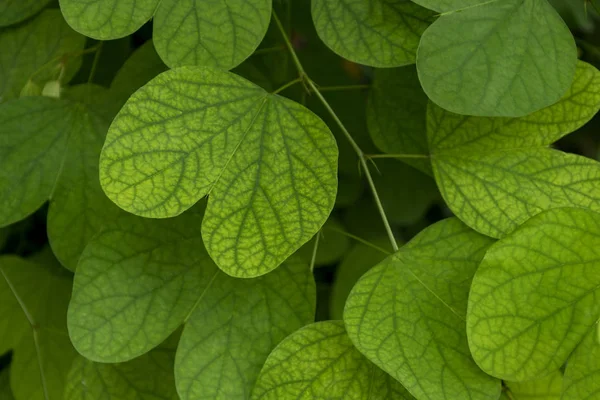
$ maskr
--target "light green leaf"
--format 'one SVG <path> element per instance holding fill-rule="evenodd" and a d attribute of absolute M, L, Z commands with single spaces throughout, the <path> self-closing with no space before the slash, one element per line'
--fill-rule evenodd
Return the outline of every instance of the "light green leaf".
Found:
<path fill-rule="evenodd" d="M 485 1 L 478 0 L 478 5 L 442 15 L 423 34 L 417 54 L 417 67 L 421 83 L 429 98 L 444 109 L 460 114 L 488 116 L 520 117 L 544 108 L 558 101 L 567 91 L 573 79 L 577 60 L 577 52 L 575 42 L 568 28 L 547 0 L 519 0 Z M 458 5 L 465 5 L 474 1 L 457 1 Z"/>
<path fill-rule="evenodd" d="M 151 19 L 161 0 L 59 0 L 60 6 L 65 19 L 72 28 L 85 35 L 100 40 L 116 39 L 127 36 L 135 32 L 145 23 Z"/>
<path fill-rule="evenodd" d="M 391 69 L 376 69 L 367 105 L 367 122 L 370 135 L 375 145 L 384 153 L 394 154 L 424 155 L 424 159 L 414 158 L 402 158 L 402 161 L 419 169 L 431 175 L 431 166 L 428 158 L 429 152 L 426 128 L 426 118 L 428 99 L 419 83 L 416 70 L 413 66 Z"/>
<path fill-rule="evenodd" d="M 269 356 L 261 372 L 252 394 L 252 400 L 270 400 L 291 399 L 306 400 L 313 399 L 332 400 L 336 399 L 353 400 L 408 400 L 413 399 L 401 385 L 370 362 L 355 349 L 347 335 L 342 321 L 326 321 L 309 325 L 293 333 L 277 346 Z"/>
<path fill-rule="evenodd" d="M 522 118 L 489 118 L 461 116 L 445 111 L 431 103 L 428 112 L 428 133 L 432 164 L 436 180 L 441 193 L 449 207 L 461 220 L 474 229 L 489 236 L 500 237 L 512 231 L 527 219 L 545 209 L 567 206 L 581 206 L 600 210 L 600 164 L 593 160 L 549 149 L 545 147 L 588 122 L 600 108 L 600 72 L 590 65 L 580 61 L 574 83 L 565 97 L 554 105 Z"/>
<path fill-rule="evenodd" d="M 393 252 L 392 251 L 388 237 L 382 237 L 371 241 L 376 247 L 369 246 L 360 242 L 350 249 L 338 266 L 336 272 L 330 296 L 330 312 L 332 319 L 342 319 L 344 307 L 348 296 L 354 286 L 361 276 Z"/>
<path fill-rule="evenodd" d="M 563 388 L 563 375 L 561 371 L 557 371 L 549 375 L 539 379 L 531 381 L 519 382 L 506 382 L 505 384 L 510 392 L 513 399 L 516 400 L 561 400 L 561 395 Z"/>
<path fill-rule="evenodd" d="M 315 283 L 307 263 L 297 259 L 290 259 L 276 270 L 259 278 L 244 280 L 230 277 L 220 271 L 202 294 L 201 300 L 185 325 L 176 359 L 175 370 L 178 392 L 182 400 L 219 399 L 247 399 L 264 362 L 273 348 L 289 334 L 314 320 L 316 301 Z"/>
<path fill-rule="evenodd" d="M 218 270 L 207 255 L 198 230 L 202 216 L 195 209 L 179 217 L 165 220 L 154 220 L 125 216 L 116 221 L 91 240 L 81 256 L 76 272 L 68 318 L 70 336 L 76 349 L 90 360 L 101 362 L 123 362 L 144 354 L 161 343 L 185 320 Z"/>
<path fill-rule="evenodd" d="M 568 360 L 564 378 L 564 390 L 561 400 L 569 400 L 594 399 L 600 395 L 600 344 L 598 341 L 597 331 L 598 325 L 596 324 L 586 336 Z"/>
<path fill-rule="evenodd" d="M 16 27 L 0 31 L 0 103 L 9 99 L 19 97 L 20 92 L 30 78 L 35 74 L 35 79 L 40 83 L 58 77 L 62 64 L 60 59 L 66 55 L 72 55 L 82 50 L 85 43 L 85 38 L 75 32 L 66 24 L 58 10 L 46 10 L 34 19 Z M 79 57 L 68 58 L 64 75 L 64 81 L 68 81 L 80 67 L 81 61 Z"/>
<path fill-rule="evenodd" d="M 118 107 L 121 108 L 132 94 L 159 74 L 168 69 L 161 60 L 154 47 L 152 40 L 149 40 L 133 52 L 133 53 L 118 72 L 111 84 L 110 90 L 115 98 L 118 99 Z"/>
<path fill-rule="evenodd" d="M 312 0 L 312 16 L 318 34 L 325 44 L 338 54 L 347 59 L 362 64 L 379 67 L 392 67 L 415 63 L 415 56 L 421 34 L 427 27 L 434 14 L 408 0 L 401 0 L 392 2 L 381 0 Z"/>
<path fill-rule="evenodd" d="M 82 357 L 77 357 L 73 363 L 67 379 L 64 400 L 179 400 L 176 392 L 173 371 L 175 353 L 174 349 L 161 346 L 129 362 L 116 364 L 95 363 Z"/>
<path fill-rule="evenodd" d="M 18 23 L 32 16 L 42 10 L 51 0 L 0 0 L 0 27 L 3 27 Z"/>
<path fill-rule="evenodd" d="M 11 365 L 11 386 L 16 400 L 61 400 L 66 376 L 75 352 L 69 341 L 66 326 L 66 314 L 72 280 L 60 267 L 52 265 L 42 265 L 12 256 L 2 256 L 0 261 L 0 353 L 13 348 L 13 357 Z"/>
<path fill-rule="evenodd" d="M 272 0 L 219 0 L 215 1 L 191 0 L 162 0 L 156 11 L 154 23 L 154 38 L 157 51 L 168 66 L 172 68 L 185 65 L 212 66 L 230 69 L 240 64 L 255 51 L 267 32 L 271 15 Z"/>
<path fill-rule="evenodd" d="M 10 386 L 9 367 L 5 367 L 0 370 L 0 398 L 4 400 L 14 400 L 14 396 L 13 396 L 11 387 Z"/>
<path fill-rule="evenodd" d="M 399 381 L 418 399 L 478 399 L 495 400 L 500 396 L 501 382 L 485 374 L 479 369 L 469 354 L 465 324 L 465 315 L 470 282 L 479 262 L 483 257 L 492 240 L 469 229 L 457 219 L 447 219 L 428 227 L 402 248 L 365 274 L 354 287 L 348 298 L 344 312 L 344 319 L 349 336 L 360 351 L 368 358 Z"/>
<path fill-rule="evenodd" d="M 319 266 L 333 264 L 339 260 L 346 252 L 350 246 L 350 242 L 348 236 L 341 232 L 346 230 L 337 218 L 331 215 L 318 234 L 320 236 L 314 265 Z M 315 243 L 316 235 L 312 239 L 300 248 L 297 253 L 300 257 L 308 263 L 312 261 L 313 252 Z"/>
<path fill-rule="evenodd" d="M 219 267 L 231 276 L 250 277 L 262 275 L 275 268 L 317 232 L 326 220 L 333 206 L 337 184 L 337 147 L 331 132 L 321 120 L 301 105 L 276 95 L 269 94 L 259 87 L 231 73 L 214 69 L 184 67 L 165 72 L 154 79 L 131 97 L 112 124 L 101 156 L 100 179 L 106 194 L 121 208 L 138 215 L 157 218 L 171 217 L 179 214 L 210 192 L 208 207 L 202 226 L 203 237 L 208 251 Z"/>
<path fill-rule="evenodd" d="M 560 368 L 600 315 L 599 296 L 600 278 L 596 272 L 600 264 L 597 248 L 600 241 L 600 214 L 584 209 L 562 208 L 549 210 L 536 215 L 489 249 L 473 280 L 469 300 L 467 327 L 470 350 L 479 366 L 489 374 L 506 380 L 517 381 L 533 379 L 554 372 Z"/>

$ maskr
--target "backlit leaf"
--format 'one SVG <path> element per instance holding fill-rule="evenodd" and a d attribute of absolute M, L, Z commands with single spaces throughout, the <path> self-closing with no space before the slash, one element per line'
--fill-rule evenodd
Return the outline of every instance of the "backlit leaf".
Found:
<path fill-rule="evenodd" d="M 470 293 L 467 326 L 470 350 L 479 366 L 489 374 L 506 380 L 517 381 L 534 379 L 558 370 L 585 335 L 592 327 L 600 314 L 600 281 L 597 270 L 600 265 L 598 250 L 600 242 L 600 214 L 585 209 L 562 208 L 545 211 L 531 218 L 512 233 L 490 248 L 475 275 Z"/>
<path fill-rule="evenodd" d="M 474 229 L 489 236 L 500 237 L 510 232 L 527 219 L 545 209 L 566 206 L 582 206 L 600 210 L 600 165 L 596 161 L 546 148 L 550 144 L 583 125 L 593 117 L 600 107 L 600 72 L 590 65 L 580 61 L 575 80 L 569 92 L 562 100 L 554 105 L 522 118 L 494 118 L 470 117 L 453 114 L 430 103 L 428 111 L 428 134 L 432 165 L 439 189 L 449 207 L 461 220 Z"/>
<path fill-rule="evenodd" d="M 315 399 L 332 400 L 336 399 L 353 400 L 413 400 L 403 387 L 369 361 L 355 349 L 347 335 L 342 321 L 326 321 L 309 325 L 293 333 L 277 346 L 269 356 L 261 372 L 252 394 L 252 400 L 266 400 L 293 399 L 304 400 Z"/>
<path fill-rule="evenodd" d="M 567 91 L 573 79 L 577 60 L 577 53 L 574 39 L 565 23 L 546 0 L 461 1 L 445 1 L 449 5 L 464 6 L 474 3 L 478 5 L 441 15 L 423 34 L 417 54 L 417 67 L 421 84 L 431 100 L 443 108 L 459 114 L 488 116 L 521 117 L 557 102 Z"/>
<path fill-rule="evenodd" d="M 379 67 L 392 67 L 415 63 L 415 55 L 419 42 L 420 36 L 428 25 L 433 13 L 407 0 L 390 1 L 378 0 L 312 0 L 312 12 L 313 20 L 320 38 L 336 53 L 347 59 L 359 63 Z"/>
<path fill-rule="evenodd" d="M 330 131 L 320 119 L 299 104 L 266 92 L 261 88 L 233 74 L 215 69 L 182 67 L 159 75 L 131 97 L 112 124 L 101 156 L 100 179 L 105 192 L 117 205 L 130 212 L 146 217 L 163 218 L 178 215 L 190 207 L 202 197 L 210 193 L 208 206 L 202 226 L 203 237 L 208 251 L 219 267 L 231 276 L 250 277 L 262 275 L 273 269 L 313 236 L 324 223 L 333 206 L 337 184 L 337 147 Z"/>
<path fill-rule="evenodd" d="M 22 21 L 32 16 L 44 8 L 51 0 L 0 0 L 0 27 L 11 25 Z"/>
<path fill-rule="evenodd" d="M 520 382 L 504 382 L 510 392 L 513 399 L 520 400 L 564 400 L 561 396 L 563 389 L 563 375 L 560 370 L 542 378 L 530 381 Z M 578 398 L 576 399 L 581 399 L 584 397 Z"/>
<path fill-rule="evenodd" d="M 590 332 L 588 333 L 568 360 L 564 378 L 564 391 L 561 400 L 593 399 L 600 395 L 600 344 L 598 341 L 597 329 L 598 325 L 594 325 Z"/>
<path fill-rule="evenodd" d="M 344 319 L 349 336 L 360 351 L 368 358 L 399 381 L 418 399 L 478 399 L 495 400 L 500 396 L 501 382 L 485 374 L 477 367 L 469 352 L 465 324 L 467 301 L 471 279 L 492 240 L 471 230 L 456 219 L 447 219 L 428 227 L 406 245 L 365 274 L 354 287 L 348 298 L 344 312 Z"/>

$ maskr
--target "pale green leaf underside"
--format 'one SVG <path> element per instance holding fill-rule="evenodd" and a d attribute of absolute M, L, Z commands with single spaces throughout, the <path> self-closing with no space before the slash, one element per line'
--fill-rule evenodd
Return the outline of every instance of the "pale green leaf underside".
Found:
<path fill-rule="evenodd" d="M 171 68 L 187 65 L 209 65 L 229 69 L 238 65 L 254 52 L 266 34 L 271 15 L 272 0 L 162 0 L 156 12 L 154 23 L 154 39 L 157 51 L 166 64 Z"/>
<path fill-rule="evenodd" d="M 101 362 L 123 362 L 144 354 L 161 343 L 182 323 L 192 310 L 200 294 L 208 285 L 217 270 L 205 251 L 198 230 L 202 214 L 191 211 L 179 217 L 165 220 L 144 219 L 126 215 L 93 238 L 83 252 L 77 268 L 68 316 L 69 333 L 75 347 L 80 353 L 89 359 Z"/>
<path fill-rule="evenodd" d="M 23 21 L 32 16 L 44 8 L 51 0 L 0 0 L 0 27 L 8 26 Z"/>
<path fill-rule="evenodd" d="M 500 393 L 500 381 L 483 373 L 470 356 L 465 329 L 465 314 L 470 281 L 479 263 L 492 240 L 472 231 L 457 219 L 447 219 L 431 226 L 419 234 L 413 240 L 365 274 L 354 287 L 348 298 L 344 312 L 344 319 L 350 337 L 359 350 L 372 361 L 399 381 L 418 399 L 437 400 L 451 399 L 496 400 Z"/>
<path fill-rule="evenodd" d="M 144 355 L 129 362 L 116 364 L 95 363 L 80 356 L 75 359 L 67 377 L 64 400 L 180 400 L 176 393 L 173 372 L 173 366 L 175 354 L 173 350 L 159 347 Z"/>
<path fill-rule="evenodd" d="M 515 381 L 533 379 L 558 370 L 595 322 L 600 314 L 600 280 L 597 271 L 600 266 L 600 214 L 584 209 L 562 208 L 549 210 L 537 215 L 526 222 L 514 232 L 497 243 L 489 249 L 474 278 L 469 298 L 467 328 L 471 353 L 480 367 L 489 374 L 503 379 Z"/>
<path fill-rule="evenodd" d="M 213 69 L 184 67 L 165 72 L 154 79 L 131 97 L 112 124 L 101 156 L 100 181 L 106 193 L 121 208 L 138 215 L 157 218 L 173 217 L 186 210 L 206 194 L 210 193 L 208 208 L 202 226 L 203 238 L 209 253 L 221 269 L 232 276 L 247 277 L 262 275 L 273 269 L 313 236 L 324 223 L 334 204 L 337 185 L 337 147 L 331 132 L 321 120 L 303 106 L 279 96 L 269 94 L 259 87 L 234 74 Z"/>
<path fill-rule="evenodd" d="M 175 370 L 178 392 L 182 400 L 223 399 L 248 399 L 262 366 L 273 348 L 288 335 L 305 325 L 314 321 L 316 301 L 315 282 L 308 264 L 298 259 L 290 259 L 276 270 L 259 278 L 248 280 L 232 278 L 220 271 L 201 295 L 201 299 L 185 326 L 177 353 Z"/>
<path fill-rule="evenodd" d="M 506 385 L 511 394 L 513 399 L 517 400 L 567 400 L 563 398 L 561 399 L 561 395 L 563 391 L 563 375 L 561 371 L 557 371 L 542 378 L 530 381 L 520 382 L 505 382 Z M 579 397 L 576 399 L 580 400 L 585 397 Z"/>
<path fill-rule="evenodd" d="M 469 115 L 518 117 L 526 115 L 555 103 L 564 95 L 572 81 L 577 59 L 575 41 L 566 25 L 547 0 L 504 0 L 487 2 L 455 13 L 444 14 L 424 32 L 418 49 L 417 66 L 421 83 L 430 99 L 443 108 L 456 113 Z"/>
<path fill-rule="evenodd" d="M 417 49 L 421 35 L 428 25 L 434 13 L 419 6 L 408 0 L 387 1 L 383 0 L 312 0 L 312 17 L 319 36 L 328 47 L 341 56 L 349 60 L 362 64 L 379 67 L 395 67 L 414 63 Z"/>
<path fill-rule="evenodd" d="M 0 332 L 0 354 L 9 349 L 13 350 L 10 379 L 13 393 L 16 400 L 46 400 L 61 399 L 67 374 L 75 352 L 69 340 L 66 329 L 66 313 L 71 283 L 70 279 L 59 266 L 40 265 L 14 256 L 5 256 L 0 259 Z"/>
<path fill-rule="evenodd" d="M 131 34 L 138 30 L 142 25 L 151 19 L 161 0 L 59 0 L 61 11 L 67 23 L 77 31 L 87 36 L 100 40 L 107 40 L 120 38 Z"/>
<path fill-rule="evenodd" d="M 370 362 L 356 350 L 345 331 L 343 321 L 326 321 L 309 325 L 293 333 L 280 343 L 269 356 L 261 372 L 252 394 L 252 400 L 276 400 L 285 399 L 308 400 L 318 399 L 327 400 L 409 400 L 413 399 L 401 385 Z"/>
<path fill-rule="evenodd" d="M 590 332 L 588 333 L 568 360 L 564 378 L 564 391 L 561 400 L 596 399 L 600 394 L 600 345 L 597 334 L 597 325 L 594 325 Z"/>
<path fill-rule="evenodd" d="M 434 174 L 442 195 L 452 211 L 468 225 L 479 232 L 494 237 L 500 237 L 512 231 L 525 220 L 545 209 L 567 206 L 577 206 L 600 209 L 600 166 L 596 161 L 546 148 L 550 144 L 583 125 L 593 117 L 600 107 L 600 73 L 591 65 L 580 62 L 578 68 L 575 81 L 566 96 L 554 105 L 522 118 L 493 118 L 460 116 L 444 110 L 431 103 L 428 110 L 428 135 Z"/>
<path fill-rule="evenodd" d="M 41 84 L 50 79 L 54 79 L 58 76 L 61 56 L 77 53 L 83 49 L 85 42 L 85 38 L 74 31 L 67 25 L 58 10 L 46 10 L 33 19 L 24 24 L 0 31 L 0 103 L 9 99 L 19 97 L 21 90 L 26 84 L 29 78 L 36 72 L 35 79 Z M 65 70 L 64 81 L 68 81 L 75 73 L 81 64 L 81 59 L 77 57 L 70 60 Z"/>

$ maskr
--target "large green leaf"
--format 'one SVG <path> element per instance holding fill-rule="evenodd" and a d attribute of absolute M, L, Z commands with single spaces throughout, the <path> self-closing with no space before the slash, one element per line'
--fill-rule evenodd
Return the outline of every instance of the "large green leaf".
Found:
<path fill-rule="evenodd" d="M 202 294 L 201 300 L 185 325 L 177 355 L 175 369 L 178 392 L 182 400 L 219 399 L 248 399 L 262 366 L 273 348 L 289 334 L 305 325 L 314 321 L 316 300 L 315 283 L 307 263 L 296 259 L 290 259 L 278 269 L 264 276 L 249 280 L 230 277 L 220 271 Z"/>
<path fill-rule="evenodd" d="M 98 40 L 106 40 L 115 39 L 127 36 L 135 32 L 145 23 L 151 19 L 161 0 L 59 0 L 61 10 L 68 24 L 80 33 Z"/>
<path fill-rule="evenodd" d="M 433 170 L 441 193 L 451 210 L 463 221 L 474 229 L 489 236 L 500 237 L 510 232 L 527 219 L 545 209 L 566 206 L 579 206 L 600 209 L 600 165 L 596 161 L 546 148 L 550 144 L 583 125 L 593 117 L 600 107 L 600 72 L 590 65 L 580 61 L 575 80 L 566 96 L 556 104 L 522 118 L 494 118 L 470 117 L 453 114 L 431 103 L 428 112 L 428 134 Z"/>
<path fill-rule="evenodd" d="M 403 387 L 369 361 L 356 350 L 347 335 L 342 321 L 326 321 L 309 325 L 293 333 L 277 346 L 269 356 L 261 372 L 252 394 L 252 400 L 287 399 L 309 400 L 314 399 L 332 400 L 336 399 L 353 400 L 408 400 L 413 399 Z"/>
<path fill-rule="evenodd" d="M 418 235 L 406 245 L 365 274 L 354 287 L 348 298 L 344 312 L 344 320 L 350 337 L 359 350 L 372 361 L 399 381 L 416 397 L 423 400 L 448 399 L 478 399 L 495 400 L 500 396 L 501 382 L 485 374 L 477 367 L 469 352 L 465 324 L 467 303 L 470 281 L 492 240 L 471 230 L 456 219 L 447 219 L 431 226 Z"/>
<path fill-rule="evenodd" d="M 51 0 L 0 0 L 0 27 L 11 25 L 23 21 L 32 16 L 44 8 Z"/>
<path fill-rule="evenodd" d="M 473 3 L 478 5 L 465 8 L 460 11 L 442 14 L 423 34 L 417 54 L 417 66 L 421 83 L 430 99 L 443 108 L 456 113 L 470 115 L 516 117 L 524 116 L 554 103 L 564 95 L 572 81 L 577 59 L 575 42 L 568 28 L 547 0 L 462 1 L 446 1 L 447 5 L 459 7 Z"/>
<path fill-rule="evenodd" d="M 62 400 L 66 376 L 75 353 L 67 335 L 66 314 L 71 285 L 71 280 L 64 270 L 55 265 L 42 265 L 12 256 L 3 256 L 0 261 L 0 354 L 9 349 L 13 349 L 10 378 L 12 390 L 16 400 Z"/>
<path fill-rule="evenodd" d="M 545 211 L 531 218 L 510 235 L 501 240 L 489 249 L 473 280 L 469 300 L 467 327 L 470 350 L 479 366 L 489 374 L 511 381 L 534 379 L 558 370 L 585 335 L 592 327 L 600 314 L 600 277 L 597 273 L 600 263 L 597 249 L 600 242 L 600 214 L 585 209 L 562 208 Z"/>
<path fill-rule="evenodd" d="M 162 0 L 156 12 L 154 23 L 154 38 L 157 51 L 168 66 L 173 68 L 184 65 L 207 65 L 230 69 L 238 65 L 254 52 L 267 32 L 271 15 L 272 0 L 219 0 L 215 1 L 191 0 Z"/>
<path fill-rule="evenodd" d="M 157 218 L 172 217 L 186 210 L 202 197 L 210 193 L 208 206 L 202 226 L 203 238 L 209 253 L 221 269 L 232 276 L 249 277 L 265 274 L 276 267 L 316 233 L 324 223 L 333 206 L 337 184 L 337 147 L 330 131 L 320 119 L 299 104 L 266 92 L 261 88 L 231 73 L 207 68 L 190 68 L 184 67 L 165 72 L 154 79 L 131 97 L 112 124 L 101 156 L 100 179 L 105 192 L 118 206 L 138 215 Z"/>
<path fill-rule="evenodd" d="M 592 399 L 597 398 L 600 394 L 600 344 L 598 340 L 597 329 L 599 325 L 595 325 L 579 345 L 575 351 L 568 360 L 564 378 L 564 391 L 561 400 L 569 400 Z"/>
<path fill-rule="evenodd" d="M 65 391 L 64 400 L 179 400 L 176 391 L 173 370 L 175 355 L 175 349 L 177 342 L 172 343 L 165 343 L 148 353 L 128 362 L 116 364 L 96 363 L 80 356 L 75 359 L 68 375 Z"/>
<path fill-rule="evenodd" d="M 413 2 L 418 4 L 429 9 L 434 10 L 441 13 L 447 13 L 460 10 L 490 2 L 489 0 L 412 0 Z"/>
<path fill-rule="evenodd" d="M 14 396 L 13 396 L 11 387 L 10 386 L 10 380 L 9 373 L 10 367 L 3 367 L 0 371 L 0 398 L 4 400 L 14 400 Z"/>
<path fill-rule="evenodd" d="M 0 103 L 9 99 L 17 97 L 30 78 L 35 77 L 36 81 L 42 83 L 50 79 L 56 79 L 59 75 L 61 67 L 65 67 L 64 80 L 66 81 L 72 77 L 79 68 L 81 61 L 78 57 L 64 58 L 68 55 L 72 55 L 82 50 L 86 39 L 75 32 L 66 24 L 58 10 L 46 10 L 34 19 L 16 27 L 0 31 Z M 67 65 L 63 65 L 66 59 Z"/>
<path fill-rule="evenodd" d="M 428 25 L 433 13 L 419 6 L 408 0 L 387 1 L 383 0 L 312 0 L 312 13 L 314 24 L 321 39 L 335 52 L 343 57 L 355 62 L 376 67 L 392 67 L 415 63 L 415 56 L 421 35 Z"/>
<path fill-rule="evenodd" d="M 120 362 L 130 360 L 147 352 L 161 343 L 186 319 L 201 295 L 218 271 L 205 252 L 198 229 L 203 214 L 194 209 L 180 217 L 164 220 L 154 220 L 125 215 L 92 239 L 81 256 L 75 276 L 72 299 L 69 308 L 68 320 L 70 337 L 77 350 L 88 359 L 101 362 Z"/>
<path fill-rule="evenodd" d="M 511 395 L 508 399 L 521 400 L 567 400 L 561 397 L 563 389 L 563 375 L 561 371 L 557 371 L 542 378 L 530 381 L 520 382 L 504 382 Z M 576 399 L 581 399 L 584 397 L 579 397 Z"/>
<path fill-rule="evenodd" d="M 426 129 L 426 118 L 428 99 L 420 86 L 414 65 L 400 68 L 376 70 L 367 105 L 367 122 L 370 135 L 377 147 L 385 153 L 396 154 L 423 155 L 425 157 L 429 154 Z M 403 161 L 431 175 L 431 165 L 427 158 L 402 158 Z"/>

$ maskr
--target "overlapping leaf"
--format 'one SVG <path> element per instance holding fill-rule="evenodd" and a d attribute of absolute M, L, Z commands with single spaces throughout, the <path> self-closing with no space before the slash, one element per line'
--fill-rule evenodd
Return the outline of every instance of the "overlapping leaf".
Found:
<path fill-rule="evenodd" d="M 157 51 L 169 67 L 188 65 L 211 66 L 230 69 L 238 65 L 254 52 L 266 34 L 271 14 L 272 1 L 268 0 L 220 0 L 214 1 L 186 0 L 60 0 L 61 9 L 68 23 L 76 30 L 81 33 L 99 40 L 106 40 L 124 37 L 133 33 L 154 16 L 154 39 Z"/>
<path fill-rule="evenodd" d="M 0 4 L 0 27 L 8 26 L 25 20 L 34 15 L 45 7 L 51 0 L 3 0 Z"/>
<path fill-rule="evenodd" d="M 564 378 L 564 390 L 561 400 L 569 400 L 592 399 L 600 395 L 600 343 L 598 342 L 597 325 L 595 325 L 582 341 L 568 360 Z"/>
<path fill-rule="evenodd" d="M 68 371 L 75 355 L 75 351 L 69 341 L 66 325 L 66 314 L 71 284 L 71 280 L 60 267 L 53 265 L 42 265 L 12 256 L 3 256 L 0 260 L 0 354 L 9 349 L 13 350 L 10 379 L 13 393 L 16 400 L 61 400 Z"/>
<path fill-rule="evenodd" d="M 202 226 L 203 237 L 209 253 L 220 268 L 230 275 L 240 277 L 260 276 L 275 268 L 286 258 L 312 237 L 324 223 L 333 206 L 337 184 L 337 147 L 329 129 L 320 119 L 300 105 L 284 98 L 269 94 L 259 87 L 231 73 L 205 68 L 180 68 L 162 73 L 132 96 L 112 124 L 101 157 L 100 179 L 105 192 L 118 205 L 128 211 L 142 216 L 160 218 L 175 216 L 186 210 L 206 194 L 210 193 L 208 206 Z"/>
<path fill-rule="evenodd" d="M 341 321 L 326 321 L 309 325 L 293 333 L 277 346 L 269 356 L 261 372 L 252 394 L 252 400 L 263 400 L 296 399 L 301 400 L 318 399 L 376 400 L 409 400 L 413 399 L 404 388 L 358 352 L 348 337 Z"/>
<path fill-rule="evenodd" d="M 600 241 L 600 214 L 585 209 L 560 208 L 546 211 L 531 218 L 510 235 L 501 240 L 489 249 L 474 278 L 469 298 L 467 328 L 471 353 L 480 367 L 493 376 L 513 381 L 533 379 L 552 373 L 560 368 L 577 345 L 590 330 L 600 315 L 600 281 L 597 271 L 600 265 L 599 247 Z"/>
<path fill-rule="evenodd" d="M 505 382 L 506 387 L 513 399 L 520 400 L 565 400 L 561 397 L 563 390 L 563 375 L 561 371 L 557 371 L 542 378 L 530 381 L 520 382 Z"/>
<path fill-rule="evenodd" d="M 26 23 L 0 32 L 0 103 L 19 96 L 22 89 L 31 78 L 42 84 L 51 79 L 56 79 L 59 75 L 60 69 L 64 67 L 64 81 L 68 81 L 79 68 L 81 61 L 74 55 L 82 50 L 86 39 L 74 31 L 66 24 L 58 10 L 47 10 Z"/>
<path fill-rule="evenodd" d="M 507 0 L 499 1 L 469 0 L 449 1 L 440 2 L 426 1 L 419 2 L 445 12 L 423 34 L 417 54 L 417 66 L 421 83 L 429 98 L 443 108 L 453 112 L 466 115 L 516 117 L 524 116 L 555 103 L 566 93 L 573 79 L 577 58 L 575 42 L 568 28 L 547 0 Z"/>
<path fill-rule="evenodd" d="M 588 122 L 600 108 L 600 72 L 590 65 L 580 61 L 574 83 L 566 96 L 554 105 L 522 118 L 489 118 L 461 116 L 445 111 L 431 103 L 428 112 L 428 134 L 432 165 L 437 183 L 446 202 L 453 212 L 470 227 L 489 236 L 500 237 L 510 232 L 527 219 L 545 209 L 566 206 L 579 206 L 600 210 L 600 165 L 596 161 L 546 148 L 550 144 Z"/>
<path fill-rule="evenodd" d="M 390 256 L 364 275 L 354 287 L 348 298 L 344 313 L 344 319 L 349 336 L 360 351 L 372 361 L 399 381 L 418 399 L 460 399 L 464 398 L 496 400 L 500 394 L 500 381 L 484 373 L 477 366 L 469 353 L 465 324 L 465 314 L 470 281 L 492 240 L 472 231 L 456 219 L 448 219 L 428 227 L 398 252 Z"/>
<path fill-rule="evenodd" d="M 415 60 L 415 55 L 421 35 L 428 25 L 433 13 L 407 0 L 403 0 L 391 2 L 380 0 L 312 0 L 312 16 L 319 35 L 324 42 L 335 52 L 345 58 L 358 63 L 379 67 L 391 67 L 412 64 Z"/>

